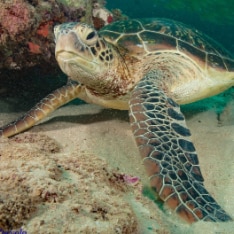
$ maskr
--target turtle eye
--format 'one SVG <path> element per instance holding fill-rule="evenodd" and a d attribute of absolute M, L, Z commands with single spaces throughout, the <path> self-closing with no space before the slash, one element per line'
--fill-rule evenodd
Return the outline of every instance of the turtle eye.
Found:
<path fill-rule="evenodd" d="M 79 24 L 75 29 L 75 30 L 82 42 L 88 46 L 92 46 L 92 45 L 96 44 L 96 43 L 98 39 L 98 35 L 96 31 L 91 27 L 84 24 Z"/>
<path fill-rule="evenodd" d="M 95 38 L 93 37 L 97 34 L 93 31 L 87 35 L 86 40 L 91 40 L 89 39 Z"/>
<path fill-rule="evenodd" d="M 96 42 L 98 38 L 97 32 L 94 30 L 89 28 L 84 34 L 85 35 L 83 35 L 85 39 L 84 41 L 88 46 L 92 46 L 92 45 L 96 44 Z"/>

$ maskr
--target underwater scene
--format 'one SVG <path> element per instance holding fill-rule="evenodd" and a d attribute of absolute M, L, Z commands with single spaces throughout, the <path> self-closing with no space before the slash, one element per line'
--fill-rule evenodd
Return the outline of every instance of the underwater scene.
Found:
<path fill-rule="evenodd" d="M 230 0 L 106 0 L 1 0 L 0 5 L 0 233 L 34 234 L 38 233 L 119 234 L 179 234 L 184 233 L 231 234 L 234 229 L 234 38 L 234 2 Z"/>

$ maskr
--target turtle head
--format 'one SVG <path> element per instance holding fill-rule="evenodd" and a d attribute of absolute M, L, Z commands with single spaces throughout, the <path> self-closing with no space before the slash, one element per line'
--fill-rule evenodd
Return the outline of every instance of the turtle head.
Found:
<path fill-rule="evenodd" d="M 56 60 L 57 60 L 60 67 L 71 79 L 79 82 L 86 85 L 95 85 L 95 83 L 101 81 L 98 81 L 98 77 L 103 77 L 104 74 L 110 70 L 112 63 L 113 65 L 114 59 L 113 52 L 110 46 L 100 37 L 95 29 L 85 24 L 72 22 L 73 23 L 66 23 L 56 26 L 55 26 L 54 30 L 56 46 L 55 51 Z"/>

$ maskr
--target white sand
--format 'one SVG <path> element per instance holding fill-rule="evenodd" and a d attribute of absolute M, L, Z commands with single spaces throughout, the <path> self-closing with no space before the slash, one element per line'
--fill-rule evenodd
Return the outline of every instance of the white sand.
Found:
<path fill-rule="evenodd" d="M 78 106 L 70 105 L 57 110 L 42 124 L 36 126 L 25 134 L 19 135 L 18 139 L 6 140 L 0 143 L 0 152 L 2 156 L 1 175 L 4 187 L 8 182 L 12 183 L 12 177 L 8 178 L 2 168 L 7 169 L 24 183 L 15 181 L 14 190 L 12 187 L 11 193 L 28 194 L 26 198 L 10 194 L 11 200 L 20 202 L 21 199 L 26 199 L 26 205 L 36 212 L 31 214 L 30 209 L 23 219 L 24 224 L 22 228 L 30 233 L 69 233 L 140 233 L 144 234 L 159 233 L 232 233 L 234 229 L 234 222 L 226 223 L 205 223 L 201 222 L 191 225 L 186 224 L 169 211 L 164 213 L 150 200 L 142 196 L 141 190 L 147 183 L 142 163 L 129 126 L 127 112 L 123 111 L 104 110 L 99 107 L 91 105 L 82 105 Z M 216 200 L 234 218 L 234 202 L 233 198 L 234 188 L 234 134 L 233 101 L 221 117 L 223 126 L 218 125 L 217 117 L 214 109 L 200 113 L 195 113 L 189 117 L 188 122 L 198 153 L 202 172 L 205 179 L 206 187 Z M 126 185 L 123 181 L 116 179 L 115 175 L 122 174 L 141 177 L 141 182 L 134 186 Z M 6 123 L 9 118 L 14 119 L 15 113 L 0 114 L 1 121 Z M 7 195 L 2 195 L 5 203 L 10 199 Z M 31 198 L 33 205 L 28 205 Z M 106 170 L 110 173 L 106 177 Z M 16 223 L 22 221 L 18 219 Z"/>

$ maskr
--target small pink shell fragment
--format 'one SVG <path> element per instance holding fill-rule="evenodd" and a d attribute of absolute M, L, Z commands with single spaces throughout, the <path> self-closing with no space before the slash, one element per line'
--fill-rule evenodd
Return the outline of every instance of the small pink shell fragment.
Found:
<path fill-rule="evenodd" d="M 127 175 L 123 175 L 125 176 L 123 177 L 125 182 L 128 184 L 133 185 L 137 184 L 139 181 L 140 180 L 139 177 Z"/>

